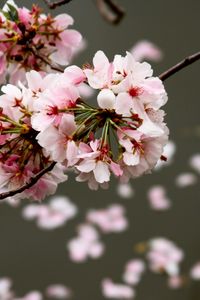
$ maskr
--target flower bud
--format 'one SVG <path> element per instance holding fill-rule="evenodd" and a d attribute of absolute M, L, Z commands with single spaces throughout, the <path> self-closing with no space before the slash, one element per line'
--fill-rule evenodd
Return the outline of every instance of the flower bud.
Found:
<path fill-rule="evenodd" d="M 98 95 L 97 100 L 99 107 L 103 109 L 114 109 L 115 100 L 115 96 L 113 92 L 111 90 L 107 89 L 103 89 Z"/>

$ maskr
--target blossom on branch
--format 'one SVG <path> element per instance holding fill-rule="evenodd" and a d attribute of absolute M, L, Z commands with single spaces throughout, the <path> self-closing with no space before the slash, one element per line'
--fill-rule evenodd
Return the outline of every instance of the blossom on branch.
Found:
<path fill-rule="evenodd" d="M 69 28 L 73 23 L 74 21 L 72 17 L 66 14 L 61 14 L 55 17 L 43 14 L 41 8 L 33 4 L 32 9 L 30 10 L 24 7 L 18 8 L 13 1 L 8 1 L 0 14 L 0 83 L 4 83 L 7 75 L 9 76 L 9 82 L 15 84 L 20 80 L 24 82 L 25 76 L 25 72 L 32 70 L 36 70 L 42 72 L 48 72 L 59 69 L 59 66 L 66 66 L 70 61 L 73 55 L 78 52 L 79 47 L 81 47 L 81 34 L 77 31 Z"/>
<path fill-rule="evenodd" d="M 164 113 L 160 108 L 167 102 L 167 96 L 163 85 L 160 79 L 152 76 L 153 72 L 149 64 L 136 62 L 130 52 L 124 57 L 117 54 L 111 63 L 102 51 L 98 51 L 93 60 L 94 66 L 80 68 L 76 66 L 68 66 L 63 73 L 49 74 L 45 75 L 36 71 L 26 72 L 26 83 L 16 86 L 9 84 L 1 88 L 4 94 L 0 96 L 1 146 L 1 188 L 6 191 L 12 188 L 16 188 L 28 181 L 31 177 L 52 162 L 57 163 L 53 173 L 46 174 L 36 184 L 41 184 L 40 195 L 31 194 L 33 199 L 43 198 L 46 193 L 50 194 L 55 190 L 56 182 L 52 187 L 50 175 L 55 177 L 57 182 L 67 180 L 63 172 L 73 168 L 77 174 L 77 181 L 87 181 L 90 188 L 96 190 L 99 186 L 107 188 L 112 174 L 122 182 L 127 182 L 130 178 L 134 178 L 150 172 L 162 156 L 163 149 L 168 139 L 168 129 L 164 122 Z M 97 103 L 91 106 L 81 95 L 82 87 L 86 84 L 98 90 Z M 49 185 L 44 181 L 47 176 Z"/>

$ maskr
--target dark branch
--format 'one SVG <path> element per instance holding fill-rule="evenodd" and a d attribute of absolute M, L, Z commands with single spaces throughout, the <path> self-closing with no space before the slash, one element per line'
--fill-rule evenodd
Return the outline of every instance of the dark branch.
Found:
<path fill-rule="evenodd" d="M 113 2 L 113 0 L 96 0 L 96 4 L 99 11 L 105 20 L 113 24 L 117 24 L 121 21 L 125 14 L 125 12 L 120 6 Z"/>
<path fill-rule="evenodd" d="M 49 60 L 44 57 L 37 54 L 35 54 L 35 56 L 44 62 L 51 67 L 51 69 L 59 72 L 63 72 L 64 70 L 58 66 L 53 64 L 50 62 L 49 61 Z"/>
<path fill-rule="evenodd" d="M 65 0 L 55 1 L 51 2 L 50 0 L 44 0 L 44 1 L 48 6 L 50 9 L 54 9 L 59 6 L 61 6 L 68 3 L 72 1 L 73 0 Z"/>
<path fill-rule="evenodd" d="M 200 51 L 196 53 L 190 56 L 189 56 L 177 64 L 161 74 L 159 77 L 162 81 L 164 81 L 170 77 L 184 68 L 195 62 L 200 59 Z"/>
<path fill-rule="evenodd" d="M 96 2 L 97 7 L 100 13 L 106 21 L 107 21 L 114 24 L 118 24 L 124 16 L 125 13 L 123 9 L 117 4 L 112 0 L 95 0 Z M 48 6 L 50 9 L 54 9 L 59 6 L 61 6 L 68 3 L 72 1 L 73 0 L 61 0 L 57 1 L 45 0 L 44 1 Z"/>
<path fill-rule="evenodd" d="M 6 199 L 6 198 L 14 196 L 17 194 L 21 193 L 27 189 L 31 188 L 32 186 L 38 182 L 41 177 L 52 170 L 56 164 L 56 162 L 52 162 L 50 165 L 42 170 L 30 179 L 30 181 L 26 183 L 22 186 L 14 190 L 8 191 L 10 192 L 1 193 L 0 196 L 0 200 Z"/>
<path fill-rule="evenodd" d="M 35 57 L 39 59 L 44 62 L 51 67 L 51 69 L 59 72 L 63 72 L 64 70 L 57 65 L 54 64 L 49 61 L 48 58 L 46 58 L 38 54 L 37 51 L 32 48 L 28 49 L 35 55 Z"/>

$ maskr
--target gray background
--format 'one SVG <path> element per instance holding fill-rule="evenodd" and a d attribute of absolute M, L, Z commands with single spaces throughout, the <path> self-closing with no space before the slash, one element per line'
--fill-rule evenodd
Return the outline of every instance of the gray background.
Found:
<path fill-rule="evenodd" d="M 14 209 L 4 204 L 0 206 L 0 276 L 10 276 L 14 282 L 14 288 L 19 296 L 31 290 L 36 289 L 43 290 L 48 284 L 58 282 L 63 283 L 71 287 L 75 291 L 74 300 L 98 300 L 103 299 L 100 288 L 100 283 L 103 278 L 110 277 L 117 282 L 121 282 L 121 276 L 125 263 L 134 256 L 133 245 L 138 242 L 162 235 L 174 240 L 186 252 L 186 258 L 182 266 L 184 273 L 195 262 L 200 259 L 200 196 L 199 183 L 194 186 L 179 190 L 174 183 L 175 176 L 184 171 L 189 171 L 188 160 L 191 155 L 200 151 L 199 133 L 199 63 L 196 63 L 171 78 L 165 83 L 169 96 L 169 101 L 165 108 L 167 115 L 166 119 L 171 133 L 171 138 L 177 143 L 177 151 L 174 164 L 170 167 L 132 182 L 136 192 L 136 196 L 129 200 L 120 199 L 116 192 L 116 182 L 112 181 L 110 190 L 94 192 L 90 191 L 85 184 L 76 184 L 71 174 L 69 181 L 61 186 L 58 192 L 69 196 L 79 208 L 79 215 L 63 228 L 48 232 L 40 231 L 33 222 L 24 221 L 21 216 L 21 208 Z M 69 4 L 55 10 L 53 14 L 64 12 L 71 14 L 75 20 L 75 27 L 87 38 L 89 48 L 78 57 L 76 63 L 80 65 L 86 62 L 90 62 L 95 52 L 100 49 L 104 50 L 110 58 L 117 53 L 122 53 L 131 48 L 136 41 L 146 38 L 154 42 L 164 50 L 165 56 L 161 63 L 154 66 L 155 74 L 159 74 L 186 56 L 199 50 L 199 22 L 200 4 L 199 0 L 178 0 L 174 1 L 154 0 L 117 0 L 123 5 L 127 12 L 126 17 L 120 25 L 116 27 L 110 25 L 101 18 L 93 2 L 89 0 L 74 0 Z M 126 233 L 104 236 L 103 240 L 106 245 L 106 253 L 102 258 L 82 264 L 77 264 L 70 262 L 65 247 L 67 240 L 76 235 L 76 225 L 84 221 L 85 212 L 90 208 L 103 208 L 114 202 L 123 204 L 126 208 L 130 225 Z M 173 300 L 177 299 L 186 300 L 200 300 L 200 283 L 193 283 L 180 290 L 174 291 L 167 289 L 165 278 L 147 273 L 137 291 L 137 300 Z M 159 214 L 150 210 L 147 202 L 146 191 L 152 184 L 162 184 L 167 188 L 168 194 L 173 203 L 173 209 Z M 17 0 L 18 6 L 31 6 L 32 1 Z M 34 1 L 40 5 L 46 8 L 42 1 Z"/>

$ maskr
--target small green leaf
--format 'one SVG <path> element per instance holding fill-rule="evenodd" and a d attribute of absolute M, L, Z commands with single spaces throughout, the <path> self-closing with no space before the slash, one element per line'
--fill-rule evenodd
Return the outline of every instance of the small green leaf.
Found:
<path fill-rule="evenodd" d="M 1 11 L 7 20 L 13 21 L 14 22 L 18 22 L 19 20 L 18 12 L 16 8 L 10 4 L 8 2 L 7 4 L 8 8 L 9 8 L 7 12 L 6 12 L 2 10 Z"/>

